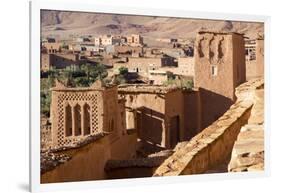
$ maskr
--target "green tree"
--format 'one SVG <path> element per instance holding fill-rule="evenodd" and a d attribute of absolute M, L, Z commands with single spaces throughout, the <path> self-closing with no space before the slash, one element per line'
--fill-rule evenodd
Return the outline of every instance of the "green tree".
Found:
<path fill-rule="evenodd" d="M 119 74 L 124 76 L 128 74 L 128 68 L 124 67 L 121 67 L 117 70 L 119 70 Z"/>

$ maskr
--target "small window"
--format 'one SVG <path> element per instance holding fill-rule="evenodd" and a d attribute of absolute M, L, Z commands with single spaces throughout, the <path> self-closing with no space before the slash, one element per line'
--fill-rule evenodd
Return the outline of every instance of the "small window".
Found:
<path fill-rule="evenodd" d="M 213 76 L 217 76 L 217 66 L 216 65 L 212 65 L 211 68 L 211 75 Z"/>
<path fill-rule="evenodd" d="M 111 125 L 109 127 L 110 131 L 109 129 L 110 132 L 115 130 L 113 129 L 115 128 L 114 125 L 114 120 L 112 118 L 109 124 Z"/>

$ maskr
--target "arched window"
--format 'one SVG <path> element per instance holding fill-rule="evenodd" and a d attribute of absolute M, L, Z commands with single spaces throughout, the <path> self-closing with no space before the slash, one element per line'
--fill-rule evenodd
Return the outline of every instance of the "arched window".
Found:
<path fill-rule="evenodd" d="M 66 137 L 71 136 L 72 136 L 72 119 L 71 106 L 68 104 L 65 108 L 65 135 Z"/>
<path fill-rule="evenodd" d="M 90 106 L 86 103 L 84 106 L 84 135 L 89 135 L 90 133 Z"/>
<path fill-rule="evenodd" d="M 77 136 L 81 135 L 82 132 L 81 127 L 81 109 L 80 105 L 76 104 L 78 105 L 75 105 L 74 109 L 75 125 L 75 136 Z"/>

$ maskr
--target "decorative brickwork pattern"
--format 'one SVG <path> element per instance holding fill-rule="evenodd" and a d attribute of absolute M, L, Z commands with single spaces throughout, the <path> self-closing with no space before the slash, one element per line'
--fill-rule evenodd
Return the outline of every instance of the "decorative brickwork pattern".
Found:
<path fill-rule="evenodd" d="M 66 116 L 66 112 L 65 107 L 69 104 L 73 107 L 80 104 L 81 110 L 84 105 L 88 104 L 89 105 L 91 114 L 90 123 L 91 130 L 90 134 L 96 134 L 100 132 L 98 128 L 99 128 L 98 107 L 98 98 L 97 94 L 92 94 L 78 93 L 62 92 L 58 97 L 58 104 L 57 108 L 58 114 L 57 132 L 58 144 L 56 145 L 61 146 L 68 145 L 78 140 L 84 136 L 77 137 L 69 136 L 71 137 L 66 137 L 65 133 L 66 129 L 66 125 L 65 120 Z"/>

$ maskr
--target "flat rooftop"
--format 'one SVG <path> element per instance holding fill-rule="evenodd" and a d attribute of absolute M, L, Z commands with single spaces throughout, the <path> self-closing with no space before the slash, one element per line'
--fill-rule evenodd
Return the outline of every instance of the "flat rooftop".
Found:
<path fill-rule="evenodd" d="M 118 93 L 123 93 L 121 92 L 128 93 L 151 93 L 162 94 L 166 94 L 166 93 L 182 89 L 175 85 L 168 86 L 158 85 L 139 84 L 123 84 L 118 86 Z"/>
<path fill-rule="evenodd" d="M 239 35 L 243 35 L 244 37 L 244 34 L 242 33 L 240 33 L 232 31 L 228 32 L 222 31 L 198 31 L 198 34 L 203 34 L 208 33 L 215 34 L 226 35 L 230 35 L 234 34 Z"/>

